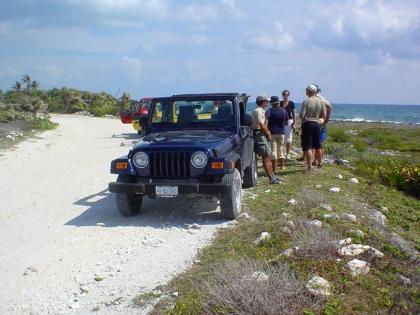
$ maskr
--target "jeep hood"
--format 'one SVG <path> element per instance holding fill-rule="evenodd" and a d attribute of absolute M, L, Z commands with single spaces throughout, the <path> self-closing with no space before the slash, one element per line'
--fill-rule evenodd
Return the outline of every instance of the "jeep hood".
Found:
<path fill-rule="evenodd" d="M 171 149 L 177 147 L 200 147 L 204 149 L 212 149 L 229 144 L 236 144 L 238 140 L 236 135 L 228 131 L 208 130 L 184 130 L 180 131 L 167 131 L 150 134 L 144 137 L 134 145 L 134 151 L 145 149 L 153 149 L 157 148 L 162 149 L 166 148 Z"/>

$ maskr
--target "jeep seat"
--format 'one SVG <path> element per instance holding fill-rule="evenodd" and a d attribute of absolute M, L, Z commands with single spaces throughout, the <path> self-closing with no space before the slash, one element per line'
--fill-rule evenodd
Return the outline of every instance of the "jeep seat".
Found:
<path fill-rule="evenodd" d="M 232 107 L 231 105 L 221 105 L 223 106 L 219 106 L 218 111 L 216 114 L 212 115 L 214 120 L 221 121 L 232 121 L 233 118 Z"/>
<path fill-rule="evenodd" d="M 189 123 L 197 120 L 198 118 L 198 117 L 194 112 L 194 108 L 191 106 L 181 106 L 179 109 L 179 113 L 177 118 L 177 122 L 180 123 Z"/>

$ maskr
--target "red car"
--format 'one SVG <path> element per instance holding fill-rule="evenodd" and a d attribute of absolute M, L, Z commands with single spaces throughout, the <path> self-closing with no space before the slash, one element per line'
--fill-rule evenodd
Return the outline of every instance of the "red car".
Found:
<path fill-rule="evenodd" d="M 146 98 L 142 98 L 138 101 L 132 101 L 130 111 L 122 113 L 120 115 L 121 122 L 124 124 L 128 124 L 130 123 L 132 124 L 134 129 L 140 134 L 142 134 L 142 129 L 140 125 L 139 124 L 139 118 L 143 116 L 147 116 L 148 114 L 148 110 L 149 110 L 152 99 L 151 97 L 144 97 Z"/>

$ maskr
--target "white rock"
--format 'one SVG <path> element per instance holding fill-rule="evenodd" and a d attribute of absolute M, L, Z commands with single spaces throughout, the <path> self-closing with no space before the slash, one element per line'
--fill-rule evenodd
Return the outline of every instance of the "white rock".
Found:
<path fill-rule="evenodd" d="M 356 216 L 352 214 L 347 213 L 343 213 L 345 214 L 340 215 L 340 219 L 344 221 L 355 222 L 356 222 Z"/>
<path fill-rule="evenodd" d="M 383 206 L 384 207 L 381 207 L 380 211 L 385 214 L 389 212 L 389 209 L 388 208 Z"/>
<path fill-rule="evenodd" d="M 371 256 L 375 258 L 383 258 L 384 254 L 378 250 L 372 247 L 367 245 L 357 244 L 353 244 L 342 247 L 338 251 L 338 253 L 342 256 L 356 256 L 366 252 Z"/>
<path fill-rule="evenodd" d="M 287 225 L 291 228 L 293 228 L 291 229 L 295 228 L 295 225 L 293 221 L 292 220 L 288 220 L 290 221 L 287 221 Z"/>
<path fill-rule="evenodd" d="M 350 182 L 355 184 L 359 184 L 359 180 L 356 178 L 350 178 Z"/>
<path fill-rule="evenodd" d="M 322 185 L 321 184 L 317 184 L 316 183 L 315 188 L 319 188 L 317 189 L 322 188 Z"/>
<path fill-rule="evenodd" d="M 398 275 L 399 279 L 406 285 L 410 285 L 411 284 L 411 280 L 408 278 L 404 276 L 400 275 Z"/>
<path fill-rule="evenodd" d="M 331 285 L 328 281 L 323 278 L 318 276 L 315 276 L 310 279 L 306 285 L 306 287 L 310 293 L 316 296 L 327 296 L 331 295 Z"/>
<path fill-rule="evenodd" d="M 296 205 L 297 203 L 298 202 L 294 199 L 291 199 L 287 202 L 292 205 Z"/>
<path fill-rule="evenodd" d="M 362 274 L 368 274 L 370 270 L 370 267 L 368 263 L 364 261 L 356 259 L 353 259 L 347 263 L 347 267 L 351 270 L 352 275 L 355 276 Z"/>
<path fill-rule="evenodd" d="M 257 246 L 258 245 L 263 241 L 268 239 L 272 236 L 267 232 L 262 232 L 257 238 L 254 242 Z"/>
<path fill-rule="evenodd" d="M 269 278 L 269 276 L 263 272 L 261 271 L 257 271 L 255 272 L 251 275 L 251 279 L 256 280 L 254 281 L 260 282 L 267 281 Z"/>
<path fill-rule="evenodd" d="M 370 249 L 370 246 L 359 244 L 353 244 L 342 247 L 338 251 L 338 253 L 342 256 L 356 256 L 361 254 L 365 252 Z"/>
<path fill-rule="evenodd" d="M 328 211 L 333 211 L 333 209 L 331 205 L 329 204 L 321 204 L 320 207 L 321 208 Z"/>
<path fill-rule="evenodd" d="M 265 189 L 265 193 L 267 193 L 271 192 L 271 189 L 267 189 L 266 191 Z"/>
<path fill-rule="evenodd" d="M 369 218 L 378 224 L 384 227 L 388 226 L 387 225 L 387 219 L 385 215 L 379 211 L 375 210 L 369 214 Z"/>
<path fill-rule="evenodd" d="M 173 298 L 174 297 L 178 297 L 179 295 L 180 294 L 176 291 L 172 293 Z"/>
<path fill-rule="evenodd" d="M 336 193 L 340 192 L 341 189 L 338 187 L 332 187 L 331 189 L 330 187 L 330 192 L 335 192 Z"/>
<path fill-rule="evenodd" d="M 340 174 L 338 174 L 337 173 L 336 178 L 342 180 L 343 178 L 344 177 Z"/>
<path fill-rule="evenodd" d="M 281 216 L 284 217 L 288 217 L 289 215 L 289 213 L 285 212 L 281 213 Z"/>
<path fill-rule="evenodd" d="M 241 213 L 237 218 L 238 221 L 242 221 L 250 219 L 251 217 L 248 213 L 244 212 L 245 213 Z"/>
<path fill-rule="evenodd" d="M 352 239 L 350 238 L 345 238 L 347 239 L 340 240 L 338 244 L 341 246 L 350 245 L 352 243 Z"/>
<path fill-rule="evenodd" d="M 372 257 L 377 258 L 383 258 L 384 256 L 384 254 L 380 251 L 372 247 L 371 246 L 368 250 L 368 252 Z"/>
<path fill-rule="evenodd" d="M 280 255 L 288 257 L 290 256 L 299 250 L 299 247 L 293 247 L 288 249 L 287 248 L 284 252 L 283 251 Z"/>
<path fill-rule="evenodd" d="M 105 223 L 99 222 L 95 224 L 97 225 L 95 226 L 105 227 Z"/>
<path fill-rule="evenodd" d="M 305 222 L 309 225 L 318 227 L 322 227 L 322 222 L 318 220 L 313 220 Z"/>
<path fill-rule="evenodd" d="M 81 285 L 80 287 L 80 291 L 83 293 L 89 293 L 90 289 L 89 287 L 85 285 Z"/>

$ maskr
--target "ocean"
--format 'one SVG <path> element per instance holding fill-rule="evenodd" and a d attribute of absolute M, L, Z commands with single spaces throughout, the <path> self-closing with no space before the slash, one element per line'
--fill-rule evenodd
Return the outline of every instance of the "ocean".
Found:
<path fill-rule="evenodd" d="M 390 105 L 368 104 L 337 104 L 333 103 L 333 111 L 330 120 L 341 121 L 368 122 L 383 122 L 399 124 L 403 123 L 408 124 L 420 125 L 420 105 Z M 256 106 L 254 102 L 249 102 L 247 107 L 248 111 L 252 111 Z M 300 104 L 295 102 L 296 106 L 296 112 L 298 113 L 300 109 Z"/>

